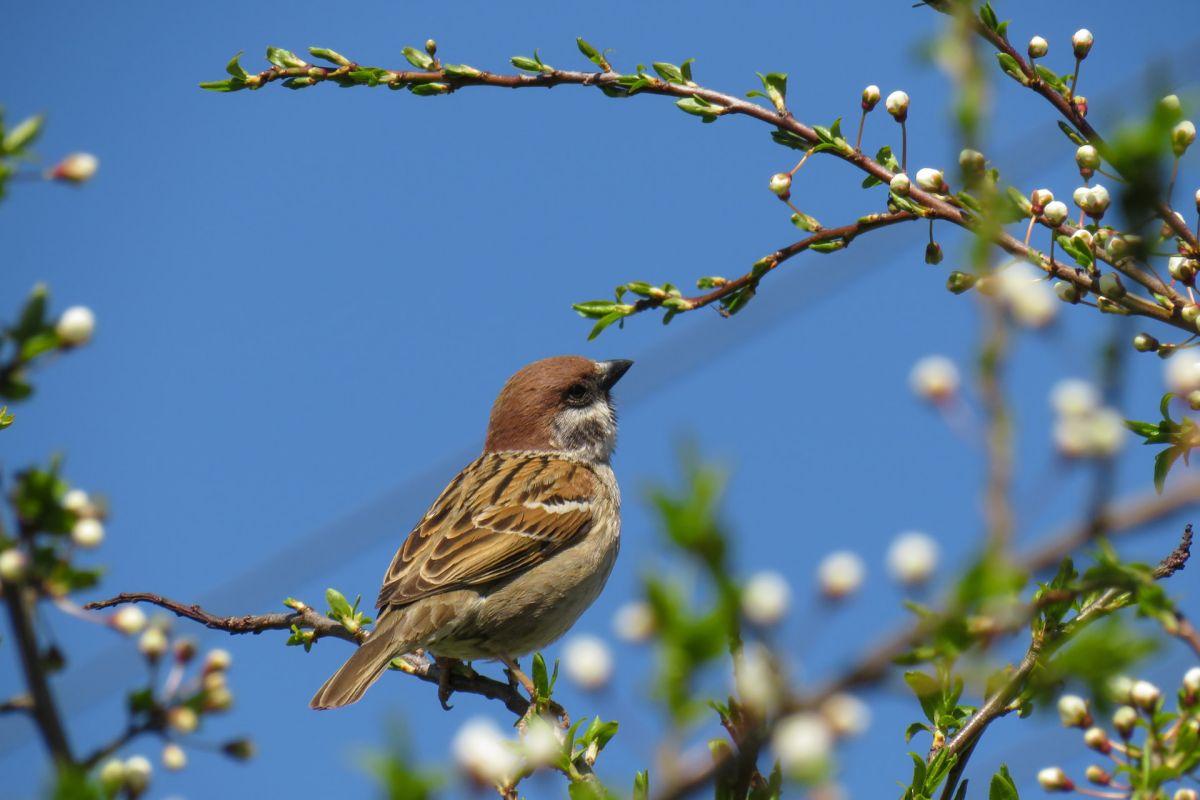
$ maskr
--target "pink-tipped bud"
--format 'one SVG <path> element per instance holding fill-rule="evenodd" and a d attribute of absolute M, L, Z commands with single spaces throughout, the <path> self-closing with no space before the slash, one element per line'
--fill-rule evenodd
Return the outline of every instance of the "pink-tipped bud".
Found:
<path fill-rule="evenodd" d="M 1091 783 L 1098 785 L 1107 785 L 1111 782 L 1112 776 L 1100 766 L 1096 765 L 1091 765 L 1086 768 L 1085 775 L 1086 779 Z"/>
<path fill-rule="evenodd" d="M 1086 58 L 1090 51 L 1094 43 L 1094 38 L 1092 33 L 1087 29 L 1080 29 L 1073 35 L 1072 40 L 1073 51 L 1076 58 L 1081 59 Z"/>
<path fill-rule="evenodd" d="M 86 182 L 94 176 L 98 168 L 98 160 L 94 155 L 87 153 L 75 153 L 67 156 L 56 165 L 50 169 L 48 176 L 52 179 L 65 181 L 78 184 Z"/>
<path fill-rule="evenodd" d="M 879 87 L 875 85 L 869 85 L 863 89 L 861 97 L 861 103 L 862 109 L 866 112 L 870 112 L 879 103 L 881 96 L 881 92 Z"/>
<path fill-rule="evenodd" d="M 1063 770 L 1059 767 L 1048 767 L 1039 771 L 1037 775 L 1037 779 L 1040 785 L 1047 791 L 1064 792 L 1073 791 L 1075 787 L 1072 781 L 1068 778 Z"/>
<path fill-rule="evenodd" d="M 1095 751 L 1105 754 L 1109 753 L 1112 749 L 1111 743 L 1105 730 L 1099 727 L 1091 727 L 1085 733 L 1083 738 L 1086 746 Z"/>

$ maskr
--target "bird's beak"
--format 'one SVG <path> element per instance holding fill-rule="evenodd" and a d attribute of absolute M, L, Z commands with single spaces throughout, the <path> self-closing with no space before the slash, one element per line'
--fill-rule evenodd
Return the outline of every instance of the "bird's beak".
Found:
<path fill-rule="evenodd" d="M 629 369 L 633 365 L 634 361 L 623 359 L 610 360 L 598 362 L 601 371 L 600 386 L 606 391 L 611 389 Z"/>

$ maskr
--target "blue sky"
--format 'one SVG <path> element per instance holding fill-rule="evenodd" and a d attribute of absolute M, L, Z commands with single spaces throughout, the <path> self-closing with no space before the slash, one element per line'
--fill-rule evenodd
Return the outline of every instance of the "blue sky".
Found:
<path fill-rule="evenodd" d="M 793 163 L 758 124 L 729 118 L 703 127 L 659 97 L 618 102 L 576 88 L 521 92 L 472 89 L 444 99 L 329 87 L 220 95 L 199 91 L 237 50 L 258 70 L 265 45 L 332 47 L 365 64 L 399 65 L 401 47 L 436 37 L 443 58 L 496 70 L 537 47 L 548 64 L 583 67 L 574 36 L 608 49 L 618 66 L 695 57 L 697 81 L 736 93 L 756 87 L 755 70 L 790 72 L 789 105 L 807 122 L 854 121 L 861 87 L 869 83 L 910 93 L 910 161 L 952 167 L 946 78 L 917 55 L 943 20 L 906 2 L 843 4 L 460 4 L 453 12 L 430 4 L 210 4 L 11 4 L 0 37 L 7 55 L 0 96 L 9 119 L 45 110 L 50 122 L 38 149 L 47 160 L 76 149 L 97 153 L 102 170 L 86 189 L 22 184 L 0 211 L 5 315 L 37 280 L 49 282 L 57 305 L 89 304 L 99 317 L 95 343 L 37 375 L 38 394 L 3 436 L 5 469 L 64 450 L 71 480 L 112 500 L 104 590 L 155 590 L 231 613 L 273 610 L 287 594 L 318 602 L 326 585 L 372 597 L 390 555 L 435 492 L 480 445 L 489 404 L 507 375 L 534 358 L 565 352 L 638 361 L 621 385 L 622 435 L 615 466 L 627 497 L 623 551 L 607 590 L 577 629 L 608 636 L 612 612 L 636 593 L 638 575 L 663 555 L 642 497 L 648 483 L 674 478 L 677 446 L 688 438 L 732 470 L 727 509 L 742 571 L 773 567 L 790 575 L 798 605 L 781 638 L 801 675 L 826 676 L 903 616 L 899 593 L 883 576 L 883 549 L 897 531 L 919 527 L 940 539 L 948 566 L 963 562 L 977 540 L 980 457 L 907 392 L 909 366 L 931 351 L 967 359 L 979 329 L 971 301 L 941 288 L 962 250 L 949 232 L 941 267 L 921 263 L 924 229 L 913 225 L 874 234 L 835 256 L 801 256 L 764 282 L 759 298 L 734 320 L 697 312 L 664 327 L 647 315 L 592 341 L 568 306 L 631 278 L 688 285 L 700 274 L 740 274 L 759 256 L 797 237 L 765 180 Z M 395 676 L 351 710 L 316 715 L 306 700 L 347 653 L 334 642 L 303 655 L 275 635 L 231 640 L 194 629 L 203 642 L 233 650 L 236 710 L 203 731 L 210 741 L 246 731 L 260 742 L 260 758 L 242 767 L 197 750 L 186 772 L 159 777 L 152 797 L 372 796 L 357 758 L 402 720 L 424 760 L 440 760 L 456 726 L 477 713 L 503 720 L 502 709 L 465 696 L 445 714 L 428 686 Z M 1076 515 L 1085 500 L 1086 476 L 1053 459 L 1046 392 L 1059 375 L 1089 376 L 1106 319 L 1068 312 L 1051 331 L 1018 337 L 1012 381 L 1019 431 L 1017 495 L 1022 544 Z M 1197 73 L 1188 47 L 1114 0 L 1080 10 L 999 2 L 1018 42 L 1037 32 L 1051 41 L 1050 65 L 1066 70 L 1069 34 L 1085 24 L 1097 37 L 1080 84 L 1101 124 L 1137 105 L 1139 86 L 1172 87 Z M 72 670 L 58 683 L 78 748 L 90 746 L 121 726 L 119 688 L 142 673 L 131 646 L 114 656 L 115 634 L 55 616 L 52 629 L 71 645 Z M 986 149 L 1024 189 L 1046 184 L 1063 197 L 1077 184 L 1068 144 L 1040 103 L 997 81 L 996 124 Z M 870 734 L 843 749 L 844 781 L 855 797 L 888 796 L 910 770 L 900 732 L 918 710 L 898 685 L 870 694 L 876 718 Z M 645 685 L 626 679 L 604 697 L 562 692 L 572 712 L 616 717 L 628 724 L 602 761 L 602 774 L 623 788 L 645 760 L 658 719 L 644 707 Z M 1084 749 L 1050 724 L 999 722 L 975 757 L 978 774 L 1009 757 L 1023 786 L 1050 755 L 1070 765 Z M 883 204 L 846 166 L 816 158 L 797 179 L 795 199 L 826 224 L 840 224 Z M 814 564 L 834 547 L 854 547 L 869 563 L 868 591 L 832 612 L 809 600 Z M 0 767 L 17 796 L 33 795 L 46 777 L 41 752 L 23 724 L 2 720 Z M 1161 390 L 1161 362 L 1131 355 L 1127 411 L 1148 417 Z M 1151 456 L 1130 444 L 1119 476 L 1122 494 L 1146 488 Z M 1149 560 L 1165 550 L 1182 521 L 1174 518 L 1127 545 Z M 1200 7 L 1183 1 L 1156 5 L 1156 18 L 1183 32 L 1200 23 Z M 1172 644 L 1146 674 L 1170 685 L 1190 661 Z M 896 141 L 894 125 L 878 111 L 868 123 L 865 149 Z M 631 675 L 644 674 L 649 654 L 621 646 L 617 653 Z M 15 689 L 13 657 L 3 653 L 0 692 Z M 1200 612 L 1188 572 L 1173 588 Z M 530 786 L 529 797 L 559 796 L 553 783 Z M 1153 59 L 1161 84 L 1135 77 Z M 1179 184 L 1190 193 L 1198 173 L 1189 168 Z M 1032 761 L 1015 747 L 1040 742 Z M 128 751 L 158 755 L 152 741 Z"/>

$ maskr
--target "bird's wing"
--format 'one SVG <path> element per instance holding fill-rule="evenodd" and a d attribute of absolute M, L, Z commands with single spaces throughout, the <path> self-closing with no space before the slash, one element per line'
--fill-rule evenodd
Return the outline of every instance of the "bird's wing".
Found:
<path fill-rule="evenodd" d="M 469 465 L 448 486 L 403 543 L 384 578 L 376 606 L 400 606 L 439 592 L 492 582 L 539 563 L 558 551 L 582 539 L 593 526 L 598 479 L 588 465 L 549 454 L 513 453 L 489 453 Z"/>

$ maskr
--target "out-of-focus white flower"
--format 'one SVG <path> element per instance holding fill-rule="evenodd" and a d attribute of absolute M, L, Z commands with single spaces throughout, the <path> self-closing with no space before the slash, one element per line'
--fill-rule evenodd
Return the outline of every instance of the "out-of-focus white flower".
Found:
<path fill-rule="evenodd" d="M 742 610 L 748 620 L 758 625 L 767 626 L 777 624 L 787 612 L 791 596 L 790 586 L 782 575 L 773 571 L 763 571 L 754 574 L 746 582 L 742 595 Z"/>
<path fill-rule="evenodd" d="M 1177 790 L 1174 794 L 1172 800 L 1197 800 L 1200 796 L 1195 790 L 1185 787 Z"/>
<path fill-rule="evenodd" d="M 1028 55 L 1032 58 L 1039 58 L 1045 56 L 1048 52 L 1048 44 L 1047 40 L 1040 36 L 1035 35 L 1030 39 L 1027 50 Z"/>
<path fill-rule="evenodd" d="M 1085 745 L 1091 749 L 1106 754 L 1112 750 L 1108 735 L 1105 730 L 1099 727 L 1092 727 L 1085 731 L 1084 738 Z"/>
<path fill-rule="evenodd" d="M 897 121 L 902 122 L 906 119 L 910 100 L 908 95 L 903 91 L 897 90 L 889 94 L 885 102 L 885 106 L 887 110 Z"/>
<path fill-rule="evenodd" d="M 169 709 L 167 716 L 167 721 L 169 726 L 174 730 L 183 734 L 188 734 L 193 732 L 197 729 L 199 722 L 198 714 L 190 706 L 182 705 Z"/>
<path fill-rule="evenodd" d="M 555 763 L 563 752 L 565 739 L 562 730 L 540 716 L 534 716 L 525 729 L 521 742 L 522 750 L 527 762 L 533 767 L 545 767 Z"/>
<path fill-rule="evenodd" d="M 1054 429 L 1054 439 L 1057 447 L 1062 454 L 1070 458 L 1109 457 L 1119 451 L 1125 440 L 1126 430 L 1123 418 L 1116 410 L 1104 407 L 1087 414 L 1075 416 L 1064 415 L 1057 420 Z"/>
<path fill-rule="evenodd" d="M 1137 706 L 1145 710 L 1152 710 L 1155 706 L 1161 697 L 1161 690 L 1156 686 L 1148 681 L 1143 680 L 1139 680 L 1134 683 L 1130 693 L 1130 699 Z"/>
<path fill-rule="evenodd" d="M 49 171 L 49 178 L 76 183 L 83 183 L 91 179 L 98 169 L 99 162 L 97 157 L 89 153 L 74 153 L 65 157 Z"/>
<path fill-rule="evenodd" d="M 1092 720 L 1087 703 L 1081 696 L 1067 694 L 1059 698 L 1057 708 L 1062 724 L 1067 727 L 1078 727 L 1085 728 L 1091 726 Z"/>
<path fill-rule="evenodd" d="M 65 310 L 57 321 L 55 328 L 58 338 L 63 346 L 79 346 L 88 342 L 94 333 L 95 325 L 95 315 L 87 306 L 73 306 Z"/>
<path fill-rule="evenodd" d="M 1048 286 L 1041 273 L 1025 262 L 1014 262 L 999 272 L 995 277 L 1000 296 L 1005 302 L 1013 316 L 1020 324 L 1035 328 L 1043 327 L 1051 322 L 1057 313 L 1058 303 L 1053 292 Z"/>
<path fill-rule="evenodd" d="M 1177 114 L 1181 112 L 1182 108 L 1180 98 L 1175 94 L 1170 94 L 1163 97 L 1159 102 L 1159 107 L 1164 111 L 1170 114 Z"/>
<path fill-rule="evenodd" d="M 821 705 L 819 711 L 834 734 L 840 737 L 856 736 L 866 731 L 871 721 L 870 708 L 861 700 L 855 696 L 847 693 L 836 693 L 825 700 Z"/>
<path fill-rule="evenodd" d="M 1200 666 L 1189 668 L 1184 675 L 1182 683 L 1186 691 L 1190 693 L 1196 693 L 1200 692 Z"/>
<path fill-rule="evenodd" d="M 185 752 L 178 744 L 173 743 L 169 743 L 164 746 L 161 757 L 164 767 L 169 770 L 176 771 L 181 770 L 186 767 L 187 761 L 187 756 Z"/>
<path fill-rule="evenodd" d="M 1113 715 L 1112 720 L 1113 727 L 1124 737 L 1128 738 L 1132 732 L 1136 724 L 1138 717 L 1137 711 L 1129 705 L 1123 705 L 1116 709 Z"/>
<path fill-rule="evenodd" d="M 563 659 L 564 668 L 567 675 L 582 688 L 590 691 L 603 688 L 610 679 L 613 669 L 613 658 L 608 645 L 596 636 L 581 634 L 570 638 L 565 645 Z"/>
<path fill-rule="evenodd" d="M 0 553 L 0 580 L 15 582 L 22 580 L 25 576 L 28 565 L 28 559 L 24 552 L 13 546 Z"/>
<path fill-rule="evenodd" d="M 467 721 L 456 734 L 452 743 L 452 749 L 456 763 L 465 772 L 480 781 L 493 784 L 508 782 L 520 768 L 520 758 L 516 750 L 492 720 L 477 716 Z"/>
<path fill-rule="evenodd" d="M 748 708 L 760 717 L 766 717 L 776 711 L 782 692 L 781 679 L 770 653 L 761 643 L 751 642 L 744 646 L 735 656 L 734 669 L 734 687 L 739 700 Z"/>
<path fill-rule="evenodd" d="M 822 766 L 830 754 L 833 742 L 833 738 L 827 725 L 819 715 L 811 713 L 798 713 L 784 718 L 777 724 L 771 740 L 772 748 L 784 770 L 792 774 L 801 774 L 811 772 Z"/>
<path fill-rule="evenodd" d="M 1048 791 L 1068 792 L 1074 790 L 1074 785 L 1061 768 L 1056 766 L 1044 768 L 1037 773 L 1037 779 L 1042 788 Z"/>
<path fill-rule="evenodd" d="M 113 794 L 123 786 L 125 779 L 125 765 L 123 761 L 117 758 L 111 758 L 104 762 L 98 771 L 98 777 L 102 787 Z"/>
<path fill-rule="evenodd" d="M 87 516 L 93 511 L 90 498 L 85 490 L 74 488 L 67 491 L 64 495 L 62 501 L 62 507 L 67 510 L 79 516 Z"/>
<path fill-rule="evenodd" d="M 1130 700 L 1130 693 L 1134 683 L 1133 679 L 1125 675 L 1116 675 L 1109 679 L 1108 684 L 1108 692 L 1109 696 L 1114 702 L 1121 703 L 1128 703 Z"/>
<path fill-rule="evenodd" d="M 138 643 L 138 648 L 142 655 L 151 661 L 155 661 L 165 653 L 168 646 L 168 640 L 164 631 L 159 626 L 150 626 L 142 633 Z"/>
<path fill-rule="evenodd" d="M 1085 770 L 1085 776 L 1088 781 L 1097 785 L 1107 785 L 1111 782 L 1112 778 L 1111 774 L 1098 765 L 1093 764 L 1088 766 Z"/>
<path fill-rule="evenodd" d="M 917 531 L 907 531 L 901 533 L 893 540 L 888 549 L 886 558 L 889 572 L 900 584 L 911 585 L 923 583 L 932 575 L 938 563 L 939 549 L 937 542 L 927 534 Z"/>
<path fill-rule="evenodd" d="M 1196 389 L 1200 389 L 1200 353 L 1196 349 L 1178 351 L 1167 360 L 1164 369 L 1165 382 L 1168 389 L 1180 396 L 1185 396 Z"/>
<path fill-rule="evenodd" d="M 132 795 L 136 796 L 144 792 L 148 786 L 153 772 L 152 765 L 148 759 L 140 755 L 136 755 L 127 759 L 124 763 L 124 784 L 126 788 Z"/>
<path fill-rule="evenodd" d="M 207 653 L 205 659 L 203 667 L 203 671 L 207 673 L 228 670 L 232 662 L 232 657 L 229 651 L 222 648 L 215 648 Z"/>
<path fill-rule="evenodd" d="M 657 626 L 653 610 L 649 604 L 643 601 L 634 601 L 623 604 L 616 612 L 613 619 L 613 626 L 614 632 L 619 639 L 633 643 L 641 643 L 651 639 Z"/>
<path fill-rule="evenodd" d="M 1093 384 L 1081 379 L 1069 378 L 1061 380 L 1055 384 L 1050 393 L 1051 406 L 1059 415 L 1074 417 L 1082 416 L 1092 413 L 1100 406 L 1100 397 L 1099 393 Z"/>
<path fill-rule="evenodd" d="M 959 371 L 953 361 L 943 355 L 930 355 L 921 358 L 914 365 L 909 375 L 909 383 L 912 390 L 920 399 L 936 403 L 945 401 L 955 396 L 960 384 Z"/>
<path fill-rule="evenodd" d="M 823 594 L 829 598 L 838 599 L 853 593 L 861 586 L 865 573 L 865 566 L 862 560 L 856 553 L 849 551 L 836 551 L 825 557 L 818 566 L 818 583 Z"/>
<path fill-rule="evenodd" d="M 91 549 L 98 547 L 104 540 L 105 532 L 102 523 L 97 519 L 85 517 L 80 519 L 72 526 L 71 537 L 73 543 L 82 548 Z"/>
<path fill-rule="evenodd" d="M 1178 123 L 1172 130 L 1171 136 L 1173 151 L 1176 156 L 1182 156 L 1190 146 L 1196 140 L 1197 132 L 1194 123 L 1189 120 L 1185 120 Z"/>
<path fill-rule="evenodd" d="M 986 167 L 986 157 L 980 151 L 969 148 L 965 148 L 960 151 L 958 162 L 961 169 L 966 173 L 982 173 Z"/>
<path fill-rule="evenodd" d="M 132 636 L 140 633 L 146 624 L 146 615 L 135 605 L 126 605 L 118 610 L 111 619 L 112 626 L 122 633 Z"/>

